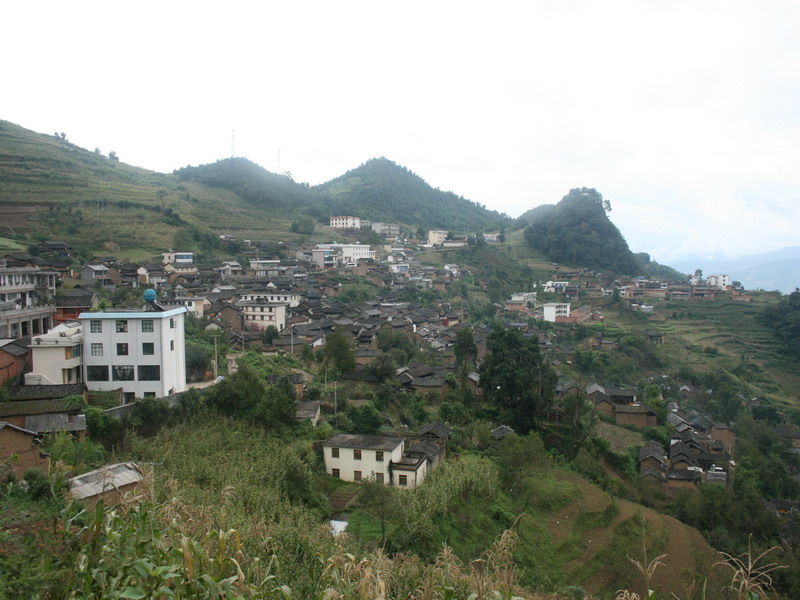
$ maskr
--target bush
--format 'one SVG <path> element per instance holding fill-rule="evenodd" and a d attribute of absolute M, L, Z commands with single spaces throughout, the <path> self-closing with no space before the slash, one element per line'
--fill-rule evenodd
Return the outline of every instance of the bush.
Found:
<path fill-rule="evenodd" d="M 49 476 L 43 471 L 39 469 L 28 469 L 24 475 L 24 480 L 27 485 L 27 491 L 31 498 L 35 500 L 40 500 L 50 495 L 51 486 Z"/>

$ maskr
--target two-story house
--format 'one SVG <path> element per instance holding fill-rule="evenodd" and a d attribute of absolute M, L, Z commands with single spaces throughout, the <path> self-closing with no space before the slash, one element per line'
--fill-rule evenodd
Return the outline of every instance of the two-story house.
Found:
<path fill-rule="evenodd" d="M 323 451 L 326 473 L 343 480 L 356 482 L 373 479 L 377 482 L 402 488 L 412 489 L 421 484 L 427 474 L 430 457 L 420 448 L 412 448 L 407 451 L 405 438 L 375 435 L 347 434 L 338 434 L 323 444 Z"/>

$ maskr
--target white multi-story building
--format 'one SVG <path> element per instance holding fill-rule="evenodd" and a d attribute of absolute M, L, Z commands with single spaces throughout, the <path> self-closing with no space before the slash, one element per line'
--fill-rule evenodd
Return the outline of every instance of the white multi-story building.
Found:
<path fill-rule="evenodd" d="M 330 216 L 330 227 L 338 229 L 361 229 L 361 220 L 359 217 L 347 216 Z"/>
<path fill-rule="evenodd" d="M 428 242 L 433 245 L 443 245 L 447 238 L 448 232 L 445 230 L 430 230 L 428 233 Z"/>
<path fill-rule="evenodd" d="M 271 304 L 285 304 L 292 308 L 299 306 L 302 296 L 298 293 L 287 291 L 276 290 L 263 291 L 247 290 L 242 291 L 239 296 L 241 301 L 259 301 Z"/>
<path fill-rule="evenodd" d="M 162 264 L 165 265 L 169 264 L 177 266 L 191 266 L 194 262 L 194 252 L 177 252 L 169 251 L 171 252 L 162 253 Z"/>
<path fill-rule="evenodd" d="M 543 305 L 543 320 L 550 322 L 556 322 L 557 318 L 562 317 L 569 317 L 571 307 L 570 303 L 547 303 Z"/>
<path fill-rule="evenodd" d="M 286 326 L 287 304 L 273 304 L 265 301 L 256 300 L 240 302 L 236 305 L 242 310 L 243 325 L 245 329 L 257 331 L 262 331 L 266 329 L 270 326 L 274 326 L 278 331 L 282 331 Z"/>
<path fill-rule="evenodd" d="M 341 260 L 344 264 L 353 265 L 357 264 L 359 260 L 375 260 L 376 252 L 368 245 L 356 243 L 354 244 L 347 244 L 332 243 L 328 244 L 318 244 L 311 254 L 316 262 L 316 255 L 314 252 L 321 253 L 320 257 L 324 259 L 329 256 L 335 255 L 341 253 Z"/>
<path fill-rule="evenodd" d="M 58 276 L 58 272 L 42 270 L 37 267 L 4 267 L 0 264 L 0 338 L 13 339 L 47 332 L 52 325 L 52 316 L 55 308 L 52 303 Z"/>
<path fill-rule="evenodd" d="M 722 289 L 732 286 L 732 281 L 730 275 L 724 274 L 718 275 L 711 275 L 707 276 L 707 285 L 710 287 L 716 287 Z"/>
<path fill-rule="evenodd" d="M 520 292 L 516 293 L 512 293 L 511 298 L 511 302 L 516 302 L 531 303 L 536 302 L 537 292 Z"/>
<path fill-rule="evenodd" d="M 387 237 L 398 237 L 400 234 L 400 225 L 395 223 L 371 222 L 371 230 L 380 235 L 383 235 Z"/>
<path fill-rule="evenodd" d="M 57 385 L 78 383 L 82 381 L 82 361 L 83 329 L 79 322 L 71 321 L 58 325 L 45 334 L 33 337 L 31 341 L 32 369 L 30 373 L 25 374 L 25 385 Z"/>
<path fill-rule="evenodd" d="M 181 307 L 169 310 L 161 310 L 153 303 L 150 310 L 120 309 L 104 312 L 86 312 L 79 315 L 83 331 L 84 380 L 88 389 L 94 391 L 113 391 L 122 389 L 126 402 L 138 397 L 163 397 L 184 391 L 186 387 L 184 321 L 187 308 Z"/>
<path fill-rule="evenodd" d="M 250 270 L 252 270 L 255 277 L 274 277 L 278 276 L 281 270 L 280 259 L 253 259 L 249 261 Z"/>

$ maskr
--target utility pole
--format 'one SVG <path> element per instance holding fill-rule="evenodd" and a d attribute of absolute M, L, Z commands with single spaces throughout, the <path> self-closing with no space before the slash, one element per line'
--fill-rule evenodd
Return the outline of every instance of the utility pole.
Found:
<path fill-rule="evenodd" d="M 213 378 L 216 382 L 218 375 L 218 363 L 217 340 L 217 334 L 213 334 L 214 347 L 213 370 Z"/>

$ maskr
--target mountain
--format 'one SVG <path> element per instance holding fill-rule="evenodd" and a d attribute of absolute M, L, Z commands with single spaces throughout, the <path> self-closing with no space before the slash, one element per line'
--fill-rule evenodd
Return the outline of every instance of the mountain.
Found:
<path fill-rule="evenodd" d="M 636 274 L 643 270 L 621 234 L 606 215 L 607 205 L 603 200 L 602 195 L 592 188 L 574 188 L 553 208 L 545 212 L 539 211 L 534 221 L 525 231 L 525 239 L 529 245 L 547 255 L 549 259 L 575 266 L 579 265 L 595 269 L 608 270 L 623 274 Z"/>
<path fill-rule="evenodd" d="M 536 221 L 551 214 L 556 207 L 556 204 L 543 204 L 528 210 L 519 217 L 520 220 L 528 224 L 532 224 Z"/>
<path fill-rule="evenodd" d="M 452 193 L 435 189 L 411 171 L 385 158 L 377 158 L 368 161 L 362 165 L 316 188 L 328 193 L 332 199 L 331 208 L 335 207 L 340 214 L 353 214 L 377 220 L 396 221 L 426 228 L 439 228 L 461 233 L 480 231 L 490 232 L 513 227 L 516 221 L 507 215 L 489 210 L 479 204 Z"/>
<path fill-rule="evenodd" d="M 794 246 L 764 253 L 731 258 L 713 259 L 698 257 L 687 258 L 673 264 L 674 268 L 685 273 L 693 273 L 697 268 L 702 269 L 705 274 L 729 274 L 733 280 L 739 281 L 748 289 L 778 290 L 787 295 L 800 286 L 800 246 Z"/>
<path fill-rule="evenodd" d="M 195 181 L 214 187 L 227 189 L 236 193 L 243 199 L 257 206 L 288 209 L 305 207 L 322 201 L 321 193 L 311 190 L 308 186 L 294 182 L 289 176 L 275 174 L 245 158 L 236 157 L 220 160 L 214 163 L 195 167 L 189 166 L 173 171 L 181 181 Z"/>
<path fill-rule="evenodd" d="M 371 219 L 403 223 L 412 229 L 438 227 L 456 232 L 493 231 L 513 227 L 516 221 L 454 194 L 435 189 L 407 169 L 386 159 L 374 159 L 323 185 L 313 187 L 293 181 L 289 176 L 272 173 L 245 158 L 232 158 L 205 165 L 184 167 L 169 175 L 127 165 L 116 158 L 75 146 L 65 136 L 36 133 L 7 121 L 0 121 L 0 235 L 31 240 L 57 238 L 69 242 L 86 256 L 111 250 L 134 260 L 142 260 L 180 241 L 180 245 L 209 250 L 216 244 L 220 233 L 232 234 L 240 239 L 283 240 L 306 239 L 302 234 L 289 232 L 291 222 L 305 213 L 326 224 L 330 215 L 351 214 Z"/>
<path fill-rule="evenodd" d="M 63 137 L 36 133 L 6 121 L 0 121 L 0 235 L 31 240 L 56 238 L 70 243 L 84 255 L 111 251 L 135 260 L 143 260 L 164 249 L 173 246 L 177 236 L 199 247 L 217 242 L 219 233 L 233 233 L 243 238 L 268 239 L 277 228 L 290 239 L 289 222 L 281 223 L 272 210 L 244 200 L 235 192 L 189 180 L 181 181 L 177 176 L 145 170 L 76 146 Z"/>

